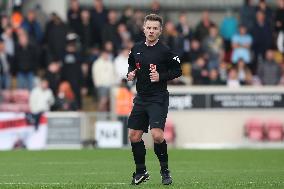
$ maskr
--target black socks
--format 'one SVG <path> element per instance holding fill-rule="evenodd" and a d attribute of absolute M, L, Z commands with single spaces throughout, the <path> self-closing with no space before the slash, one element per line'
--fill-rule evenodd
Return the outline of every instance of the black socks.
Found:
<path fill-rule="evenodd" d="M 154 143 L 154 149 L 155 153 L 159 160 L 161 168 L 161 171 L 164 171 L 168 169 L 168 159 L 167 148 L 167 144 L 165 140 L 162 143 L 158 144 L 159 143 Z"/>
<path fill-rule="evenodd" d="M 145 160 L 146 151 L 145 147 L 144 142 L 143 140 L 139 141 L 141 142 L 131 143 L 133 155 L 136 166 L 136 173 L 144 173 L 146 171 Z"/>
<path fill-rule="evenodd" d="M 143 140 L 139 141 L 141 142 L 131 143 L 133 156 L 136 166 L 136 173 L 144 173 L 146 170 L 145 159 L 146 151 L 145 147 L 144 142 Z M 154 143 L 154 149 L 155 153 L 159 160 L 161 168 L 161 171 L 164 171 L 168 169 L 168 161 L 167 144 L 165 140 L 162 143 L 158 144 L 159 143 Z"/>

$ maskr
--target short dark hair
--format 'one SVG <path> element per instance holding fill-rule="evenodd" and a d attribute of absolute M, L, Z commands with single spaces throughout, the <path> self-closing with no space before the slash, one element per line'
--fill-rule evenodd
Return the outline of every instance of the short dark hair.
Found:
<path fill-rule="evenodd" d="M 163 23 L 163 21 L 162 17 L 156 14 L 151 14 L 147 15 L 144 19 L 144 25 L 146 21 L 158 21 L 162 27 Z"/>

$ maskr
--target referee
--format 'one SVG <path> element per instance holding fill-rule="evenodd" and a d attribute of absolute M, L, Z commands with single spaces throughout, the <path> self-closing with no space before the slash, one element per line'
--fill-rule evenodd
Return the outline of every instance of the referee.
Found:
<path fill-rule="evenodd" d="M 136 88 L 137 94 L 134 100 L 134 106 L 128 121 L 129 137 L 131 143 L 134 160 L 136 167 L 136 172 L 133 173 L 132 184 L 134 185 L 138 185 L 144 181 L 149 180 L 149 175 L 146 168 L 145 161 L 146 150 L 142 136 L 144 132 L 148 132 L 148 128 L 150 125 L 151 134 L 154 141 L 154 150 L 156 155 L 159 160 L 161 169 L 160 172 L 162 179 L 162 184 L 167 185 L 171 184 L 172 180 L 168 166 L 168 161 L 167 144 L 164 138 L 164 129 L 168 111 L 169 99 L 169 94 L 167 90 L 167 81 L 178 77 L 182 74 L 179 57 L 172 53 L 169 48 L 159 41 L 159 37 L 162 32 L 162 18 L 155 14 L 150 14 L 145 17 L 144 22 L 144 33 L 147 40 L 136 44 L 135 44 L 130 53 L 128 61 L 129 67 L 127 77 L 128 81 L 132 81 L 137 78 Z"/>

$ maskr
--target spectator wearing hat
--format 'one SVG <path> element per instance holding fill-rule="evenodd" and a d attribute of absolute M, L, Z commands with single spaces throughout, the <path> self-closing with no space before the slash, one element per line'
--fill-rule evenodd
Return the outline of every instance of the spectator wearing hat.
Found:
<path fill-rule="evenodd" d="M 67 81 L 69 82 L 71 86 L 75 96 L 76 104 L 78 104 L 78 107 L 80 110 L 81 106 L 81 90 L 83 78 L 81 66 L 82 62 L 82 58 L 78 49 L 77 45 L 78 37 L 76 33 L 71 33 L 66 36 L 67 43 L 64 55 L 62 59 L 62 67 L 61 71 L 62 80 Z"/>

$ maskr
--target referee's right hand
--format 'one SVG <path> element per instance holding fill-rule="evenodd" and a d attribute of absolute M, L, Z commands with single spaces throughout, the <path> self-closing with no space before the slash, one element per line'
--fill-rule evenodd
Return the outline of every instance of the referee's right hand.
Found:
<path fill-rule="evenodd" d="M 127 81 L 128 80 L 129 81 L 133 81 L 135 77 L 137 69 L 134 70 L 128 73 Z"/>

